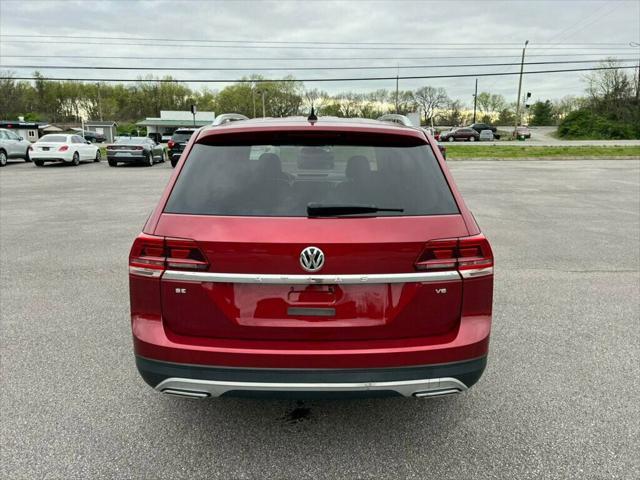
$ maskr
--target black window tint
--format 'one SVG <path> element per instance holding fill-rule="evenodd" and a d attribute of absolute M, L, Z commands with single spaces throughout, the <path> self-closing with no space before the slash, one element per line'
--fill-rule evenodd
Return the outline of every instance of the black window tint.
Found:
<path fill-rule="evenodd" d="M 266 145 L 220 146 L 197 144 L 188 157 L 166 205 L 165 212 L 172 213 L 235 216 L 305 216 L 308 203 L 374 205 L 378 207 L 401 208 L 404 212 L 381 212 L 377 215 L 426 215 L 458 213 L 458 208 L 430 146 L 386 147 L 339 145 L 328 146 L 288 145 Z"/>
<path fill-rule="evenodd" d="M 194 132 L 190 132 L 181 131 L 177 132 L 174 132 L 172 139 L 176 142 L 186 142 L 190 139 Z"/>

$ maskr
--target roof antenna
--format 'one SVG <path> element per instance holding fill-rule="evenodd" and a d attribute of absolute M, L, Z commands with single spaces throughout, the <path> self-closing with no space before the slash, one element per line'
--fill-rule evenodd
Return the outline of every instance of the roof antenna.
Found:
<path fill-rule="evenodd" d="M 317 121 L 318 119 L 318 118 L 315 112 L 313 104 L 311 106 L 311 111 L 307 119 L 309 122 L 313 123 Z"/>

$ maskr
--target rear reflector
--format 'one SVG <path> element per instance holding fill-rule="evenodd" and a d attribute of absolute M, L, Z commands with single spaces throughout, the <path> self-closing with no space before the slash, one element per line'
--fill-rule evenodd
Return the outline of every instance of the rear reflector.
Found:
<path fill-rule="evenodd" d="M 481 234 L 475 236 L 450 239 L 433 240 L 428 243 L 415 264 L 416 270 L 458 270 L 463 278 L 468 278 L 493 274 L 493 255 L 488 240 Z"/>
<path fill-rule="evenodd" d="M 141 233 L 136 239 L 130 253 L 129 270 L 130 274 L 149 277 L 160 277 L 166 268 L 174 270 L 190 270 L 203 271 L 208 269 L 209 264 L 204 255 L 194 240 L 158 237 Z"/>

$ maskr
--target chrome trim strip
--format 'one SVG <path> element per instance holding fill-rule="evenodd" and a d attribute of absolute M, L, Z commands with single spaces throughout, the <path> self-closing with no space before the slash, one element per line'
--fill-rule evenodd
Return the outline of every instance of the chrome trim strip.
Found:
<path fill-rule="evenodd" d="M 312 284 L 373 284 L 450 281 L 460 279 L 460 274 L 456 271 L 424 272 L 389 274 L 375 274 L 319 275 L 273 274 L 246 274 L 198 272 L 166 270 L 162 278 L 168 280 L 200 282 L 257 284 L 277 284 L 296 285 L 301 284 L 305 285 Z"/>
<path fill-rule="evenodd" d="M 188 392 L 188 396 L 195 397 L 199 395 L 202 399 L 208 395 L 215 397 L 220 396 L 227 392 L 240 390 L 247 391 L 302 392 L 342 392 L 365 391 L 394 391 L 406 397 L 416 396 L 421 397 L 437 396 L 442 394 L 459 393 L 468 389 L 464 383 L 454 378 L 448 377 L 441 378 L 380 382 L 320 383 L 285 383 L 218 381 L 181 378 L 167 378 L 154 388 L 162 393 L 176 394 L 181 391 Z"/>
<path fill-rule="evenodd" d="M 484 267 L 486 268 L 475 269 L 461 270 L 460 273 L 463 279 L 473 278 L 490 275 L 494 274 L 493 267 Z"/>

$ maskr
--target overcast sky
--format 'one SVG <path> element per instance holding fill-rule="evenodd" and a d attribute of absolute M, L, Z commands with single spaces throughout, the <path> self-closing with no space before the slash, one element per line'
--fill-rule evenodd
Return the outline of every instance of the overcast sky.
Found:
<path fill-rule="evenodd" d="M 519 62 L 523 42 L 528 39 L 527 61 L 591 60 L 611 56 L 637 59 L 640 55 L 640 1 L 595 0 L 591 1 L 419 1 L 353 1 L 235 0 L 199 1 L 185 0 L 155 1 L 103 0 L 98 1 L 0 0 L 0 69 L 7 70 L 6 65 L 65 65 L 88 66 L 257 68 L 256 72 L 273 79 L 290 73 L 299 78 L 334 78 L 396 75 L 396 70 L 346 70 L 268 71 L 269 67 L 400 66 L 399 75 L 439 75 L 518 71 L 519 66 L 415 68 L 411 69 L 402 66 Z M 69 70 L 40 70 L 50 77 L 97 78 L 135 78 L 142 74 L 170 75 L 182 79 L 228 79 L 249 75 L 249 71 L 184 71 L 162 72 Z M 524 76 L 523 90 L 533 92 L 533 99 L 581 95 L 584 89 L 583 72 Z M 475 78 L 400 80 L 400 89 L 414 89 L 423 85 L 444 86 L 451 96 L 470 104 Z M 324 89 L 332 93 L 348 90 L 365 92 L 379 88 L 395 89 L 395 80 L 364 82 L 306 83 L 307 87 Z M 517 76 L 479 78 L 479 89 L 503 94 L 510 100 L 516 100 Z M 525 70 L 584 68 L 592 64 L 525 65 Z M 130 40 L 47 38 L 33 35 L 108 37 L 135 37 L 152 41 Z M 11 67 L 16 76 L 30 76 L 35 68 L 22 69 Z M 56 58 L 51 55 L 88 55 L 96 58 Z M 314 42 L 291 44 L 246 44 L 252 42 Z M 140 59 L 98 59 L 102 56 L 144 57 Z M 222 88 L 224 84 L 190 84 L 195 87 Z M 251 57 L 243 60 L 213 60 L 214 57 Z M 207 43 L 202 40 L 238 41 L 234 43 Z M 321 42 L 354 42 L 347 45 L 329 45 Z M 184 57 L 205 57 L 209 59 L 188 60 Z M 39 58 L 29 58 L 24 55 L 43 55 Z M 182 57 L 174 61 L 165 57 Z M 191 43 L 176 40 L 198 40 Z"/>

